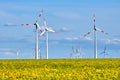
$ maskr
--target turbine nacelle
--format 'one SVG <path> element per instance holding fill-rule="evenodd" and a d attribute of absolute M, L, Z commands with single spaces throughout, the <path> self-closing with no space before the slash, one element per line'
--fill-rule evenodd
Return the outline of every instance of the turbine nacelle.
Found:
<path fill-rule="evenodd" d="M 39 29 L 41 33 L 42 31 L 42 29 L 37 22 L 33 25 L 35 25 L 37 30 L 38 29 Z"/>

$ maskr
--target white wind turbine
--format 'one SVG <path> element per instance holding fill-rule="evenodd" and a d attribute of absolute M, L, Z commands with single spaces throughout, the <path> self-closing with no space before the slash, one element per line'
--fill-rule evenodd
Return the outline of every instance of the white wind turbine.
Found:
<path fill-rule="evenodd" d="M 45 34 L 46 32 L 46 59 L 48 59 L 48 32 L 55 32 L 52 28 L 47 26 L 46 21 L 46 19 L 44 19 L 44 26 L 42 27 L 43 31 L 40 35 L 41 36 Z"/>
<path fill-rule="evenodd" d="M 41 16 L 43 12 L 43 11 L 42 9 L 38 17 L 37 16 L 37 20 L 33 23 L 35 24 L 22 24 L 22 26 L 28 26 L 35 25 L 36 29 L 36 36 L 35 41 L 36 39 L 35 48 L 35 59 L 36 59 L 40 58 L 38 56 L 39 53 L 38 48 L 38 30 L 39 28 L 41 32 L 42 30 L 39 25 L 38 22 L 38 20 Z"/>
<path fill-rule="evenodd" d="M 103 30 L 99 29 L 101 28 L 96 27 L 96 22 L 95 24 L 96 20 L 95 15 L 94 16 L 94 30 L 93 28 L 94 34 L 94 58 L 97 58 L 97 36 L 96 31 L 99 31 L 107 35 L 109 33 L 107 33 Z M 90 32 L 89 32 L 83 36 L 85 37 L 90 34 L 92 33 Z"/>

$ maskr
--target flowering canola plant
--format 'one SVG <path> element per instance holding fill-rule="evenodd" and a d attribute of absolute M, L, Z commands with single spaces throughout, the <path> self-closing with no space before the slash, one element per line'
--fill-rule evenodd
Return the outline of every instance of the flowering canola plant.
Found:
<path fill-rule="evenodd" d="M 0 80 L 120 80 L 120 59 L 52 59 L 44 60 L 46 59 L 42 59 L 38 60 L 0 60 Z"/>

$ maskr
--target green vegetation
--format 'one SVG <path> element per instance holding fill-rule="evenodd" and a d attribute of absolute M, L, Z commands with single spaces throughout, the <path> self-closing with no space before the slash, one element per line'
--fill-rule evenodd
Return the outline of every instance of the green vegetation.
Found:
<path fill-rule="evenodd" d="M 120 59 L 51 59 L 49 60 L 0 60 L 0 80 L 120 80 Z"/>

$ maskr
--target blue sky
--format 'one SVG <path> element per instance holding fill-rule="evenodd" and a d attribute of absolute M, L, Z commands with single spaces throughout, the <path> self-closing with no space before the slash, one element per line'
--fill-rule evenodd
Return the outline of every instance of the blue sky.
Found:
<path fill-rule="evenodd" d="M 35 27 L 33 26 L 28 27 L 18 26 L 4 26 L 5 24 L 9 24 L 18 25 L 24 23 L 33 23 L 36 19 L 42 9 L 44 10 L 43 14 L 39 20 L 39 23 L 42 27 L 43 23 L 43 18 L 47 18 L 47 24 L 53 28 L 58 33 L 50 33 L 49 36 L 49 58 L 69 58 L 72 51 L 72 46 L 76 47 L 77 48 L 80 46 L 82 50 L 83 54 L 82 58 L 93 58 L 93 33 L 91 33 L 86 39 L 82 36 L 87 33 L 89 31 L 93 31 L 93 14 L 97 15 L 96 16 L 96 26 L 104 30 L 109 33 L 109 35 L 105 35 L 98 31 L 97 33 L 98 37 L 98 53 L 101 53 L 106 45 L 107 47 L 107 53 L 110 54 L 106 57 L 116 58 L 120 58 L 120 23 L 119 25 L 120 17 L 120 1 L 118 0 L 66 0 L 58 0 L 60 1 L 54 0 L 5 0 L 1 0 L 0 3 L 0 55 L 0 59 L 7 58 L 13 59 L 16 58 L 16 54 L 18 50 L 19 52 L 19 58 L 33 58 L 34 54 L 33 56 L 35 45 Z M 42 58 L 45 58 L 45 37 L 39 37 L 39 47 L 41 50 L 41 54 Z M 103 57 L 103 55 L 98 55 L 99 59 Z"/>

